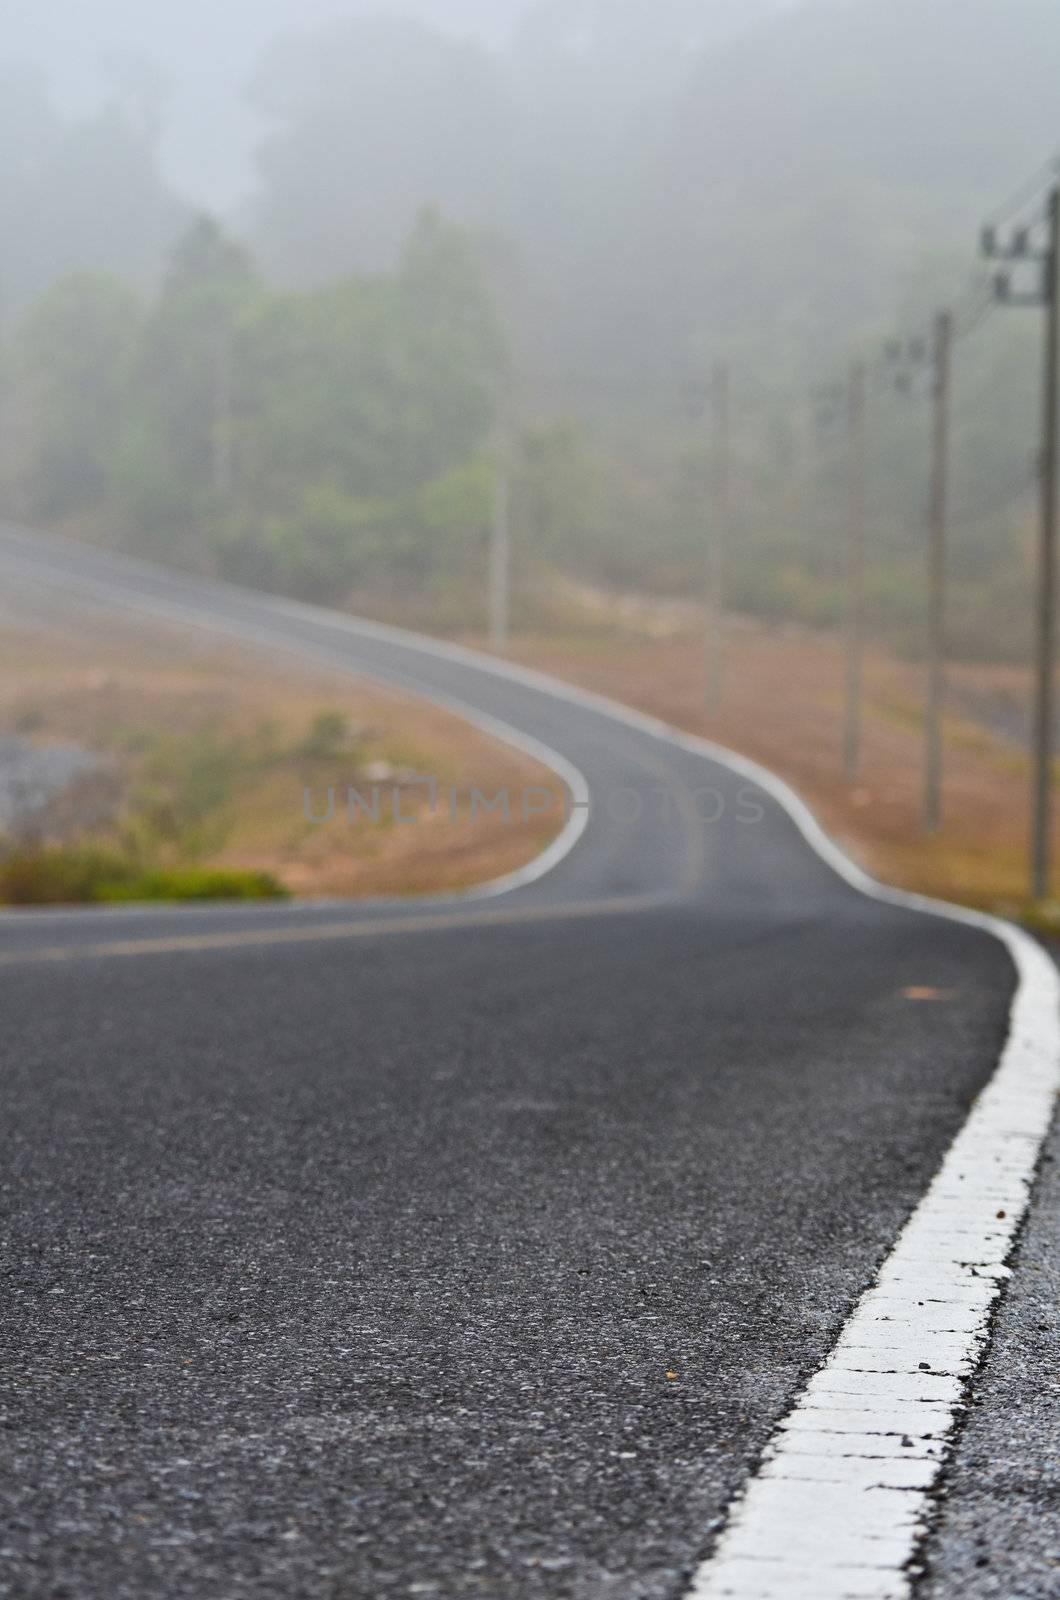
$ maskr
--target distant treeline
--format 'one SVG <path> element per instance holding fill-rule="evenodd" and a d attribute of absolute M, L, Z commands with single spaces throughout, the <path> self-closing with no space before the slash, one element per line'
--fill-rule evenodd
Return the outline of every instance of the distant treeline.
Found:
<path fill-rule="evenodd" d="M 110 275 L 74 275 L 53 286 L 17 323 L 5 349 L 0 460 L 3 509 L 16 518 L 306 598 L 387 604 L 441 629 L 481 624 L 500 429 L 510 471 L 516 619 L 541 621 L 548 576 L 556 572 L 619 588 L 695 597 L 705 584 L 707 546 L 714 535 L 710 409 L 705 392 L 644 393 L 591 423 L 514 387 L 509 342 L 474 235 L 423 212 L 395 270 L 298 291 L 269 288 L 244 248 L 203 217 L 182 236 L 156 294 L 148 299 Z M 733 608 L 777 621 L 832 626 L 843 614 L 845 481 L 842 418 L 816 419 L 805 392 L 734 366 L 729 597 Z M 953 554 L 952 646 L 961 654 L 1019 657 L 1026 645 L 1034 511 L 1035 328 L 996 320 L 959 359 Z M 927 451 L 926 408 L 877 385 L 871 396 L 869 595 L 873 628 L 913 654 L 922 639 Z"/>
<path fill-rule="evenodd" d="M 264 283 L 247 250 L 203 216 L 178 241 L 157 293 L 146 297 L 110 274 L 74 274 L 54 285 L 16 322 L 4 352 L 0 472 L 3 511 L 18 519 L 297 596 L 341 602 L 350 593 L 416 608 L 436 626 L 476 626 L 482 618 L 499 449 L 509 465 L 518 602 L 529 603 L 549 570 L 564 570 L 606 581 L 683 586 L 686 556 L 698 567 L 703 508 L 697 493 L 701 453 L 608 450 L 579 421 L 539 410 L 536 419 L 513 411 L 508 340 L 472 236 L 425 210 L 393 271 L 346 277 L 324 287 L 279 291 Z"/>
<path fill-rule="evenodd" d="M 527 620 L 538 577 L 550 569 L 617 586 L 698 595 L 711 534 L 709 414 L 686 404 L 720 358 L 730 363 L 734 403 L 731 604 L 773 619 L 829 624 L 843 613 L 844 499 L 842 425 L 817 431 L 807 394 L 897 334 L 923 333 L 933 310 L 964 294 L 980 220 L 1055 145 L 1060 13 L 1054 1 L 803 0 L 531 0 L 505 48 L 396 17 L 352 16 L 285 41 L 258 68 L 250 96 L 264 123 L 256 186 L 226 234 L 193 219 L 158 175 L 159 111 L 145 90 L 80 123 L 57 115 L 38 81 L 12 72 L 0 78 L 0 271 L 5 339 L 1 444 L 4 507 L 21 516 L 303 594 L 339 596 L 352 590 L 425 597 L 422 615 L 443 627 L 481 619 L 497 403 L 510 419 L 517 596 Z M 956 652 L 1021 657 L 1028 635 L 1040 359 L 1035 315 L 996 317 L 958 352 L 955 376 L 951 633 Z M 873 388 L 870 407 L 869 594 L 872 627 L 912 652 L 922 641 L 927 450 L 925 405 Z M 115 276 L 61 276 L 75 266 Z"/>
<path fill-rule="evenodd" d="M 299 293 L 277 293 L 264 285 L 246 252 L 203 218 L 180 241 L 157 295 L 148 302 L 111 276 L 79 275 L 61 281 L 22 317 L 7 349 L 4 450 L 7 510 L 24 520 L 130 546 L 152 555 L 304 595 L 339 597 L 356 584 L 421 587 L 440 574 L 454 584 L 485 534 L 492 494 L 488 444 L 505 361 L 501 334 L 465 239 L 430 214 L 422 216 L 395 272 Z"/>

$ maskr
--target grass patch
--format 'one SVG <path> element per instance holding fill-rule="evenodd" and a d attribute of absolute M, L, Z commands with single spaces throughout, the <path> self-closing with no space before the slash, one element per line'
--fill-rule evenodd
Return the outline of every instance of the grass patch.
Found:
<path fill-rule="evenodd" d="M 351 742 L 348 719 L 340 710 L 324 709 L 317 713 L 306 736 L 296 748 L 295 754 L 313 760 L 333 761 L 349 755 Z"/>
<path fill-rule="evenodd" d="M 1027 903 L 1010 914 L 1031 932 L 1045 938 L 1055 939 L 1060 937 L 1060 903 L 1053 900 L 1041 903 Z"/>
<path fill-rule="evenodd" d="M 62 904 L 287 899 L 287 890 L 268 872 L 205 868 L 192 866 L 146 867 L 117 853 L 95 848 L 17 849 L 0 860 L 0 902 L 12 905 L 58 905 Z"/>

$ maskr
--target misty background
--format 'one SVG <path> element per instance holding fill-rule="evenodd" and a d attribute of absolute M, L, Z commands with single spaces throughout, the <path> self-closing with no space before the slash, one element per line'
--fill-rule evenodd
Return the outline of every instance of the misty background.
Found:
<path fill-rule="evenodd" d="M 773 619 L 828 626 L 841 616 L 844 507 L 841 428 L 809 404 L 810 389 L 841 375 L 852 351 L 925 330 L 934 306 L 959 300 L 975 277 L 978 225 L 1060 142 L 1060 12 L 1046 0 L 570 0 L 398 0 L 364 9 L 322 0 L 134 5 L 131 0 L 23 0 L 7 7 L 0 57 L 0 302 L 4 335 L 0 473 L 6 511 L 28 521 L 300 594 L 418 604 L 417 618 L 445 628 L 479 624 L 498 417 L 509 421 L 518 602 L 526 622 L 541 620 L 550 573 L 669 594 L 699 592 L 710 533 L 710 429 L 702 398 L 715 361 L 731 363 L 735 410 L 734 607 Z M 1029 625 L 1039 373 L 1037 317 L 995 314 L 959 351 L 956 386 L 952 639 L 957 652 L 1023 658 Z M 874 628 L 913 655 L 921 638 L 928 437 L 922 399 L 880 389 L 872 398 L 870 603 Z"/>

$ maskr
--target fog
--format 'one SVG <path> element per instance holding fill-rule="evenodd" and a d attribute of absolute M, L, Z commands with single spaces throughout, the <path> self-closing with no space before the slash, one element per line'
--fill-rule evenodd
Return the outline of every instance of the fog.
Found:
<path fill-rule="evenodd" d="M 59 104 L 72 112 L 93 109 L 132 81 L 153 83 L 164 113 L 161 149 L 163 172 L 176 186 L 195 200 L 220 208 L 234 204 L 253 182 L 253 151 L 262 129 L 245 94 L 258 62 L 274 38 L 344 17 L 369 14 L 411 16 L 454 35 L 468 34 L 501 51 L 510 45 L 520 19 L 533 9 L 525 0 L 377 0 L 369 5 L 342 5 L 340 0 L 228 0 L 223 6 L 192 0 L 178 5 L 172 0 L 94 0 L 87 4 L 72 0 L 10 0 L 4 11 L 3 59 L 43 67 Z M 572 45 L 587 36 L 583 15 L 623 8 L 563 2 L 536 8 L 561 22 Z M 731 14 L 733 24 L 744 8 L 728 0 L 723 5 L 671 7 L 692 45 L 702 30 L 701 13 Z M 658 13 L 666 34 L 666 6 L 640 9 Z"/>
<path fill-rule="evenodd" d="M 800 0 L 395 0 L 366 9 L 320 0 L 135 5 L 129 0 L 9 4 L 0 62 L 0 286 L 7 337 L 2 474 L 8 510 L 37 522 L 300 593 L 414 594 L 442 620 L 475 591 L 491 518 L 494 439 L 502 416 L 510 429 L 518 590 L 532 612 L 547 573 L 670 593 L 698 584 L 710 522 L 708 377 L 720 360 L 733 372 L 733 605 L 751 614 L 827 627 L 841 615 L 842 452 L 809 411 L 808 393 L 898 333 L 923 333 L 938 305 L 959 304 L 983 269 L 975 254 L 980 221 L 1056 146 L 1060 19 L 1052 0 Z M 1019 657 L 1026 647 L 1026 582 L 1038 369 L 1035 319 L 995 316 L 963 355 L 954 432 L 958 497 L 968 525 L 954 557 L 956 647 Z M 914 648 L 923 608 L 918 549 L 927 489 L 923 424 L 892 404 L 873 422 L 874 624 L 898 646 Z"/>
<path fill-rule="evenodd" d="M 202 0 L 144 0 L 10 0 L 4 11 L 3 57 L 44 67 L 61 106 L 79 112 L 98 106 L 133 75 L 155 75 L 165 111 L 162 166 L 175 185 L 197 200 L 222 208 L 236 201 L 251 181 L 253 148 L 259 130 L 244 91 L 257 61 L 271 38 L 293 28 L 304 28 L 365 7 L 343 7 L 334 0 L 226 0 L 224 6 Z M 505 38 L 521 0 L 377 0 L 375 12 L 398 11 L 500 43 Z"/>

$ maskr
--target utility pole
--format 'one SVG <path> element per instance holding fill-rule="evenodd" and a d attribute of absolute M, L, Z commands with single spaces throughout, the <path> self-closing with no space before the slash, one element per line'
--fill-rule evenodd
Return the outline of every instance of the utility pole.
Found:
<path fill-rule="evenodd" d="M 844 739 L 844 769 L 847 782 L 853 783 L 858 775 L 861 758 L 863 647 L 864 643 L 866 416 L 866 368 L 862 361 L 854 361 L 851 366 L 847 389 L 848 511 L 846 683 Z"/>
<path fill-rule="evenodd" d="M 1053 752 L 1054 748 L 1057 549 L 1058 429 L 1060 423 L 1060 186 L 1054 184 L 1048 195 L 1046 209 L 1047 240 L 1043 251 L 1030 249 L 1028 227 L 1017 228 L 1007 246 L 1000 246 L 994 226 L 983 229 L 982 252 L 991 259 L 1038 262 L 1043 270 L 1038 291 L 1014 294 L 1009 271 L 1002 271 L 995 277 L 995 297 L 1002 305 L 1044 307 L 1046 312 L 1043 399 L 1043 426 L 1035 679 L 1034 752 L 1031 855 L 1031 892 L 1036 902 L 1047 898 L 1051 882 L 1051 829 Z"/>
<path fill-rule="evenodd" d="M 218 331 L 215 349 L 212 440 L 213 462 L 213 487 L 219 501 L 225 506 L 230 501 L 233 485 L 232 426 L 232 331 L 226 320 Z"/>
<path fill-rule="evenodd" d="M 491 646 L 496 654 L 505 654 L 508 648 L 510 625 L 510 436 L 507 406 L 498 419 L 494 444 L 493 509 L 490 554 L 489 589 L 489 618 Z"/>
<path fill-rule="evenodd" d="M 927 363 L 930 367 L 933 409 L 931 485 L 928 518 L 927 572 L 927 688 L 925 709 L 922 823 L 924 833 L 935 834 L 941 825 L 942 755 L 941 723 L 945 693 L 946 564 L 950 395 L 954 317 L 946 310 L 936 313 L 932 339 L 890 340 L 884 353 L 895 390 L 906 396 L 914 392 L 914 377 Z"/>
<path fill-rule="evenodd" d="M 1047 314 L 1043 408 L 1044 433 L 1041 468 L 1041 529 L 1038 616 L 1037 707 L 1035 723 L 1035 797 L 1033 831 L 1033 890 L 1036 901 L 1046 898 L 1050 888 L 1051 804 L 1054 733 L 1054 697 L 1056 606 L 1057 458 L 1060 342 L 1060 189 L 1053 187 L 1048 200 L 1048 242 L 1045 255 L 1043 293 Z"/>
<path fill-rule="evenodd" d="M 953 331 L 953 317 L 949 311 L 940 311 L 935 318 L 933 357 L 933 444 L 928 575 L 928 673 L 925 729 L 923 828 L 928 835 L 940 830 L 942 815 L 942 736 L 941 725 L 945 696 L 946 558 L 947 536 L 950 395 Z"/>
<path fill-rule="evenodd" d="M 12 467 L 10 441 L 11 395 L 11 383 L 12 375 L 7 320 L 7 304 L 3 282 L 0 280 L 0 507 L 6 515 L 12 514 Z"/>
<path fill-rule="evenodd" d="M 706 618 L 707 624 L 706 701 L 708 714 L 715 717 L 720 709 L 724 686 L 725 654 L 725 591 L 730 519 L 730 376 L 727 364 L 719 363 L 715 369 L 713 383 L 713 527 L 709 546 Z"/>

